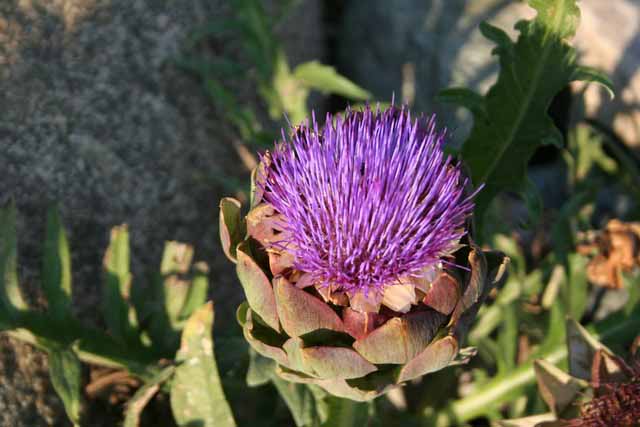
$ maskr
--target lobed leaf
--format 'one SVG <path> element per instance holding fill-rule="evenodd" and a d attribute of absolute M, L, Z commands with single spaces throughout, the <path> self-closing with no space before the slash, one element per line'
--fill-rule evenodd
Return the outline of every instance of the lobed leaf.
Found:
<path fill-rule="evenodd" d="M 476 198 L 477 220 L 481 222 L 489 204 L 497 194 L 503 191 L 525 192 L 527 188 L 526 169 L 528 161 L 539 146 L 546 144 L 560 145 L 562 137 L 547 114 L 547 110 L 554 96 L 571 81 L 577 79 L 598 82 L 611 90 L 610 82 L 600 74 L 577 65 L 576 50 L 566 42 L 574 35 L 579 19 L 579 11 L 575 0 L 530 0 L 529 4 L 538 12 L 536 18 L 530 21 L 520 21 L 515 27 L 520 33 L 516 43 L 512 41 L 504 31 L 485 23 L 480 26 L 481 33 L 497 45 L 493 52 L 499 57 L 500 71 L 497 81 L 482 99 L 470 91 L 457 89 L 450 89 L 442 93 L 441 100 L 448 102 L 453 102 L 471 110 L 474 117 L 474 126 L 461 151 L 462 157 L 469 167 L 474 185 L 486 185 Z"/>

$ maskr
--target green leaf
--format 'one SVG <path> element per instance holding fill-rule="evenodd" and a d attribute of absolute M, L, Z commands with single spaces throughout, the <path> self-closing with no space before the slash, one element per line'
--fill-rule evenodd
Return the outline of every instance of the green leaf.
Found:
<path fill-rule="evenodd" d="M 276 364 L 274 360 L 262 356 L 251 348 L 249 349 L 250 359 L 249 366 L 247 371 L 246 382 L 250 387 L 254 387 L 266 384 L 270 381 L 275 374 L 275 370 Z"/>
<path fill-rule="evenodd" d="M 575 319 L 581 319 L 586 309 L 589 291 L 587 275 L 587 267 L 588 261 L 586 257 L 576 253 L 571 253 L 569 257 L 568 283 L 566 285 L 570 290 L 570 297 L 567 297 L 567 315 Z"/>
<path fill-rule="evenodd" d="M 214 22 L 211 22 L 206 25 L 196 29 L 188 38 L 188 44 L 192 45 L 200 41 L 205 38 L 224 35 L 240 29 L 240 24 L 232 18 L 225 18 L 227 19 Z"/>
<path fill-rule="evenodd" d="M 303 83 L 307 87 L 321 91 L 323 93 L 331 93 L 341 95 L 348 98 L 356 100 L 366 100 L 371 99 L 372 95 L 367 91 L 340 74 L 331 66 L 322 64 L 316 60 L 297 65 L 292 74 Z"/>
<path fill-rule="evenodd" d="M 463 425 L 467 422 L 475 418 L 491 412 L 495 408 L 501 407 L 504 403 L 512 401 L 522 396 L 521 390 L 523 386 L 532 385 L 536 380 L 532 361 L 521 365 L 506 375 L 498 375 L 474 390 L 474 392 L 465 397 L 448 403 L 446 407 L 438 414 L 437 427 L 443 427 Z M 640 326 L 640 313 L 635 313 L 627 317 L 619 313 L 595 324 L 590 328 L 595 338 L 604 342 L 629 342 L 636 336 Z M 561 342 L 543 352 L 540 357 L 555 365 L 566 362 L 568 354 L 565 342 Z M 560 319 L 557 323 L 563 324 Z"/>
<path fill-rule="evenodd" d="M 518 316 L 515 305 L 502 306 L 503 320 L 498 335 L 497 342 L 500 351 L 497 353 L 498 373 L 505 373 L 514 368 L 516 363 L 518 340 Z"/>
<path fill-rule="evenodd" d="M 181 345 L 176 357 L 179 366 L 176 368 L 170 396 L 172 410 L 177 424 L 181 427 L 235 427 L 236 423 L 223 391 L 215 359 L 212 332 L 214 317 L 213 304 L 210 302 L 193 313 L 186 324 L 182 336 Z"/>
<path fill-rule="evenodd" d="M 494 42 L 497 46 L 492 53 L 497 53 L 498 49 L 502 49 L 506 50 L 509 55 L 513 55 L 513 45 L 511 40 L 508 35 L 505 31 L 486 22 L 482 22 L 479 26 L 479 30 L 484 37 Z"/>
<path fill-rule="evenodd" d="M 132 342 L 138 340 L 137 321 L 134 308 L 129 304 L 132 276 L 130 272 L 129 233 L 126 225 L 112 228 L 109 246 L 106 251 L 103 259 L 104 277 L 105 285 L 103 291 L 103 313 L 107 326 L 114 336 L 127 342 Z"/>
<path fill-rule="evenodd" d="M 623 173 L 622 181 L 630 192 L 634 194 L 636 199 L 640 199 L 640 168 L 638 160 L 629 149 L 606 134 L 602 134 L 603 138 L 602 140 L 603 144 L 617 161 L 620 167 L 619 170 Z"/>
<path fill-rule="evenodd" d="M 546 413 L 544 414 L 536 415 L 523 418 L 506 420 L 499 420 L 496 425 L 499 427 L 535 427 L 540 426 L 553 427 L 553 424 L 548 424 L 556 421 L 557 417 L 552 413 Z"/>
<path fill-rule="evenodd" d="M 573 157 L 569 158 L 565 157 L 572 173 L 575 183 L 577 183 L 587 178 L 588 174 L 594 166 L 597 166 L 605 172 L 613 175 L 617 170 L 617 165 L 615 160 L 610 157 L 603 148 L 602 137 L 594 132 L 586 125 L 579 125 L 569 133 L 568 147 Z"/>
<path fill-rule="evenodd" d="M 349 104 L 349 108 L 353 111 L 363 111 L 367 108 L 371 108 L 374 111 L 378 110 L 383 111 L 390 108 L 392 106 L 390 102 L 382 102 L 376 101 L 374 102 L 358 102 Z M 335 121 L 335 115 L 334 118 Z"/>
<path fill-rule="evenodd" d="M 485 98 L 481 95 L 467 88 L 452 87 L 443 90 L 438 93 L 435 99 L 437 101 L 454 104 L 466 108 L 475 115 L 477 120 L 485 118 L 487 114 L 485 103 Z"/>
<path fill-rule="evenodd" d="M 10 316 L 15 316 L 18 310 L 26 310 L 28 307 L 20 292 L 17 271 L 17 249 L 16 226 L 16 211 L 14 203 L 10 203 L 9 205 L 0 210 L 0 302 L 3 314 Z"/>
<path fill-rule="evenodd" d="M 49 355 L 49 371 L 52 384 L 54 388 L 64 405 L 68 417 L 75 426 L 80 426 L 81 396 L 81 368 L 80 361 L 73 350 L 70 348 L 59 348 L 55 346 L 49 346 L 48 357 Z"/>
<path fill-rule="evenodd" d="M 286 113 L 292 124 L 296 125 L 303 121 L 308 115 L 306 103 L 309 92 L 308 87 L 291 72 L 287 60 L 286 56 L 283 51 L 279 50 L 274 63 L 274 73 L 272 83 L 262 86 L 260 92 L 262 96 L 268 104 L 270 117 L 274 120 L 280 120 L 283 113 Z"/>
<path fill-rule="evenodd" d="M 531 228 L 538 224 L 543 213 L 543 199 L 537 187 L 533 181 L 527 177 L 525 180 L 524 187 L 519 191 L 525 203 L 529 217 L 525 226 Z"/>
<path fill-rule="evenodd" d="M 273 376 L 272 381 L 278 392 L 285 402 L 290 411 L 295 423 L 297 427 L 314 427 L 320 425 L 321 416 L 320 412 L 327 410 L 324 408 L 320 408 L 317 401 L 311 386 L 305 384 L 293 383 L 284 380 L 277 376 Z"/>
<path fill-rule="evenodd" d="M 629 315 L 640 308 L 640 274 L 631 274 L 623 273 L 623 282 L 625 287 L 629 293 L 628 299 L 624 307 L 624 312 Z"/>
<path fill-rule="evenodd" d="M 591 67 L 580 65 L 575 68 L 574 73 L 571 80 L 576 81 L 581 81 L 594 82 L 598 83 L 605 88 L 611 99 L 614 99 L 615 96 L 613 83 L 605 73 L 601 71 Z"/>
<path fill-rule="evenodd" d="M 321 425 L 324 427 L 359 427 L 368 425 L 369 417 L 370 403 L 357 402 L 332 396 L 328 396 L 324 399 L 327 405 L 328 417 L 326 421 Z"/>
<path fill-rule="evenodd" d="M 148 403 L 158 391 L 162 383 L 163 383 L 170 379 L 174 372 L 175 368 L 174 366 L 168 366 L 161 371 L 149 381 L 145 383 L 142 387 L 138 389 L 132 397 L 127 403 L 126 414 L 123 427 L 140 427 L 140 417 L 145 407 Z"/>
<path fill-rule="evenodd" d="M 547 327 L 544 334 L 544 339 L 537 350 L 534 353 L 535 357 L 541 357 L 548 352 L 564 344 L 566 336 L 565 323 L 564 319 L 566 318 L 565 312 L 560 304 L 552 304 L 547 323 Z"/>
<path fill-rule="evenodd" d="M 43 289 L 48 301 L 49 312 L 55 317 L 59 319 L 63 319 L 70 316 L 71 294 L 71 272 L 69 246 L 65 232 L 58 212 L 56 208 L 50 208 L 48 212 L 47 219 L 46 234 L 44 246 L 44 256 L 42 280 L 43 284 Z"/>
<path fill-rule="evenodd" d="M 551 233 L 554 246 L 554 251 L 560 264 L 564 267 L 565 279 L 562 283 L 561 294 L 562 300 L 568 315 L 579 320 L 584 311 L 587 301 L 587 295 L 586 260 L 580 255 L 573 253 L 575 238 L 572 225 L 572 221 L 583 206 L 594 198 L 593 188 L 589 188 L 574 195 L 563 205 L 554 222 Z"/>
<path fill-rule="evenodd" d="M 469 92 L 462 92 L 457 98 L 445 93 L 445 99 L 470 108 L 474 116 L 474 126 L 462 149 L 462 157 L 471 170 L 472 179 L 475 185 L 485 184 L 476 201 L 477 218 L 480 223 L 490 203 L 497 194 L 503 191 L 520 191 L 526 188 L 526 170 L 528 161 L 538 147 L 544 144 L 560 144 L 563 139 L 546 112 L 554 96 L 576 77 L 584 77 L 584 72 L 577 72 L 576 52 L 567 42 L 574 35 L 579 18 L 579 11 L 575 0 L 530 0 L 529 4 L 539 12 L 535 19 L 530 21 L 520 21 L 516 26 L 520 33 L 517 41 L 513 42 L 504 31 L 486 24 L 480 25 L 483 35 L 498 44 L 493 53 L 499 56 L 500 71 L 497 81 L 484 97 L 484 102 Z"/>
<path fill-rule="evenodd" d="M 206 302 L 209 286 L 208 276 L 209 272 L 209 266 L 204 262 L 196 262 L 193 267 L 194 271 L 192 280 L 188 290 L 187 295 L 178 318 L 185 319 L 189 318 L 194 311 Z"/>
<path fill-rule="evenodd" d="M 185 276 L 189 273 L 193 256 L 193 246 L 175 241 L 165 242 L 165 244 L 159 273 L 155 275 L 153 293 L 150 298 L 149 331 L 154 345 L 166 355 L 173 354 L 178 346 L 180 335 L 185 319 L 181 316 L 182 310 L 188 300 L 190 291 L 191 281 Z"/>

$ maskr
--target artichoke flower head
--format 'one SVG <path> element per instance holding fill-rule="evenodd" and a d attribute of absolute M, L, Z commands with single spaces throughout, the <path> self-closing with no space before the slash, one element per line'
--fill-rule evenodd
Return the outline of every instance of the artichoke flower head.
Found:
<path fill-rule="evenodd" d="M 371 110 L 368 106 L 364 111 L 347 110 L 343 117 L 327 115 L 323 128 L 314 120 L 295 128 L 263 156 L 253 176 L 252 204 L 246 218 L 241 218 L 239 201 L 224 198 L 221 204 L 221 237 L 226 254 L 237 263 L 237 271 L 248 301 L 238 311 L 246 339 L 257 352 L 278 362 L 278 374 L 289 381 L 315 383 L 333 394 L 357 400 L 368 400 L 403 382 L 464 360 L 468 353 L 460 350 L 460 341 L 489 290 L 502 278 L 507 259 L 499 253 L 484 252 L 474 245 L 469 235 L 474 193 L 458 162 L 443 153 L 444 133 L 437 131 L 434 118 L 413 120 L 406 109 Z"/>

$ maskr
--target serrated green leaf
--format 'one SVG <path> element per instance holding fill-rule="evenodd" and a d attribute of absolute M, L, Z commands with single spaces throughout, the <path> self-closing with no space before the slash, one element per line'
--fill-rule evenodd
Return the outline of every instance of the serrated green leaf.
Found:
<path fill-rule="evenodd" d="M 61 399 L 63 403 L 68 417 L 75 426 L 80 426 L 81 396 L 81 366 L 80 361 L 73 350 L 70 348 L 59 348 L 52 346 L 48 349 L 49 363 L 49 371 L 52 384 L 56 392 Z"/>
<path fill-rule="evenodd" d="M 507 49 L 507 54 L 513 54 L 513 44 L 509 36 L 505 31 L 486 22 L 481 22 L 479 26 L 479 30 L 484 37 L 492 41 L 497 45 L 496 49 L 502 48 L 503 49 Z"/>
<path fill-rule="evenodd" d="M 176 357 L 178 363 L 172 384 L 170 397 L 172 410 L 177 424 L 181 427 L 197 426 L 202 427 L 235 427 L 236 423 L 223 391 L 215 359 L 212 332 L 214 317 L 213 304 L 210 302 L 193 313 L 187 322 L 182 333 L 181 345 Z"/>
<path fill-rule="evenodd" d="M 149 381 L 136 391 L 136 392 L 128 402 L 123 427 L 140 427 L 140 417 L 145 407 L 148 403 L 158 391 L 162 383 L 166 382 L 173 375 L 175 368 L 174 366 L 168 366 L 161 371 Z"/>
<path fill-rule="evenodd" d="M 316 60 L 297 65 L 292 74 L 306 86 L 326 94 L 332 93 L 356 100 L 366 100 L 371 99 L 372 95 L 368 92 L 337 72 L 334 67 L 323 64 Z"/>
<path fill-rule="evenodd" d="M 20 292 L 17 270 L 17 248 L 16 225 L 16 209 L 14 204 L 11 203 L 0 211 L 0 302 L 2 305 L 2 312 L 9 317 L 15 316 L 17 311 L 27 309 L 28 307 Z"/>
<path fill-rule="evenodd" d="M 50 208 L 47 217 L 46 233 L 44 245 L 44 255 L 42 281 L 43 285 L 43 290 L 47 298 L 49 311 L 53 316 L 59 319 L 63 319 L 70 316 L 71 296 L 72 292 L 71 285 L 71 265 L 68 241 L 58 212 L 56 208 Z"/>
<path fill-rule="evenodd" d="M 138 340 L 137 327 L 137 319 L 134 308 L 129 304 L 132 276 L 130 270 L 129 235 L 127 225 L 115 227 L 111 230 L 110 242 L 103 259 L 104 278 L 103 301 L 103 315 L 109 329 L 114 336 L 126 342 L 132 342 Z"/>
<path fill-rule="evenodd" d="M 499 46 L 493 52 L 499 56 L 500 70 L 497 81 L 484 97 L 486 114 L 478 114 L 478 107 L 474 112 L 474 126 L 462 149 L 462 157 L 471 170 L 472 179 L 475 185 L 486 184 L 476 199 L 477 218 L 480 223 L 490 203 L 497 194 L 503 191 L 520 191 L 526 187 L 526 169 L 528 160 L 540 145 L 552 143 L 558 145 L 563 139 L 546 112 L 554 96 L 577 76 L 585 76 L 577 72 L 576 51 L 567 42 L 574 34 L 579 18 L 579 11 L 575 0 L 532 0 L 528 3 L 539 13 L 532 21 L 520 21 L 516 26 L 520 33 L 517 42 L 511 41 L 504 31 L 487 24 L 480 25 L 482 33 Z M 470 105 L 475 106 L 481 104 L 476 98 Z"/>

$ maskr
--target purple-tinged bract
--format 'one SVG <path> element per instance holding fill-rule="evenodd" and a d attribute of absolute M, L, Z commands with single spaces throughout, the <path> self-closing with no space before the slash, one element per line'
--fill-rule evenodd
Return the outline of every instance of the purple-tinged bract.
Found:
<path fill-rule="evenodd" d="M 437 131 L 434 120 L 412 120 L 408 110 L 392 107 L 384 111 L 367 109 L 361 112 L 347 111 L 344 117 L 327 115 L 324 127 L 320 127 L 314 117 L 310 125 L 296 128 L 290 137 L 275 146 L 268 171 L 264 197 L 283 217 L 281 240 L 273 244 L 295 254 L 295 269 L 312 274 L 318 283 L 350 292 L 379 290 L 409 275 L 416 275 L 453 251 L 466 232 L 465 223 L 473 208 L 472 196 L 468 192 L 468 183 L 459 164 L 443 153 L 444 133 Z"/>

